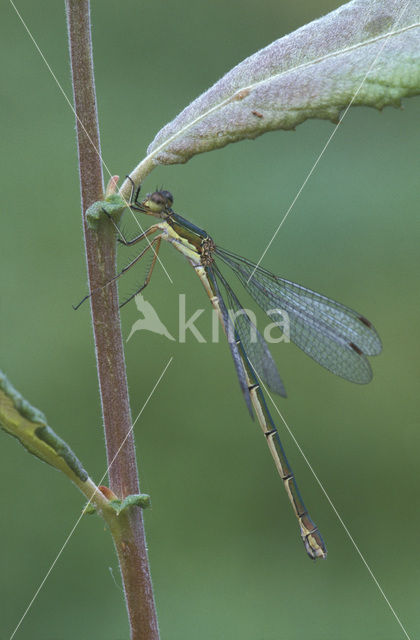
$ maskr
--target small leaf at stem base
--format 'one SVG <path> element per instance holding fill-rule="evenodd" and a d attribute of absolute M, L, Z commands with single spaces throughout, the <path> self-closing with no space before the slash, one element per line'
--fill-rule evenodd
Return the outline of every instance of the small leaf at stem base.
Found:
<path fill-rule="evenodd" d="M 100 222 L 104 221 L 107 217 L 105 211 L 118 223 L 119 219 L 128 203 L 118 194 L 110 194 L 105 200 L 93 203 L 86 211 L 86 218 L 89 229 L 97 230 Z"/>

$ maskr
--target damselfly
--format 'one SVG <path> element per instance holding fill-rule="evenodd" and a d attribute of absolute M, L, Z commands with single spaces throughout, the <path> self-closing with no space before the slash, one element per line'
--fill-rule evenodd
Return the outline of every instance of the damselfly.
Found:
<path fill-rule="evenodd" d="M 139 197 L 140 187 L 135 193 L 133 184 L 130 209 L 155 217 L 158 221 L 132 240 L 126 240 L 118 228 L 119 241 L 126 246 L 132 246 L 146 239 L 149 243 L 138 256 L 115 277 L 118 278 L 141 259 L 149 250 L 154 249 L 154 255 L 143 285 L 122 304 L 127 303 L 145 288 L 149 283 L 162 241 L 165 240 L 183 254 L 197 273 L 219 318 L 228 340 L 242 393 L 251 416 L 255 412 L 298 521 L 304 546 L 311 559 L 326 558 L 327 551 L 319 530 L 310 517 L 302 499 L 273 420 L 268 409 L 261 386 L 265 387 L 285 397 L 285 389 L 267 345 L 241 304 L 238 298 L 220 270 L 217 259 L 232 269 L 242 284 L 261 308 L 270 315 L 271 320 L 283 328 L 285 312 L 289 321 L 290 339 L 307 354 L 328 370 L 352 382 L 363 384 L 371 381 L 372 373 L 367 356 L 380 354 L 381 341 L 374 327 L 364 316 L 341 304 L 315 292 L 277 276 L 246 259 L 222 248 L 204 231 L 173 211 L 173 196 L 169 191 L 161 190 L 148 195 L 140 202 Z M 230 315 L 228 307 L 235 313 Z"/>

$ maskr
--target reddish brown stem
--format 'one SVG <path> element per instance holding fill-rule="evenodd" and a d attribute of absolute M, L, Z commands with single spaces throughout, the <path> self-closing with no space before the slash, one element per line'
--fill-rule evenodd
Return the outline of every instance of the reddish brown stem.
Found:
<path fill-rule="evenodd" d="M 100 153 L 100 143 L 94 80 L 90 20 L 90 9 L 88 0 L 66 0 L 66 6 L 77 133 L 81 194 L 88 278 L 90 291 L 100 289 L 91 299 L 91 310 L 108 461 L 110 487 L 115 494 L 122 498 L 130 494 L 139 493 L 138 477 L 128 393 L 116 287 L 115 283 L 103 288 L 99 287 L 114 277 L 116 270 L 116 256 L 115 233 L 111 223 L 105 220 L 98 230 L 93 231 L 87 227 L 85 213 L 88 207 L 96 201 L 103 199 L 103 180 Z M 147 555 L 141 508 L 133 508 L 117 530 L 112 531 L 120 565 L 130 624 L 132 640 L 158 640 L 159 634 Z"/>

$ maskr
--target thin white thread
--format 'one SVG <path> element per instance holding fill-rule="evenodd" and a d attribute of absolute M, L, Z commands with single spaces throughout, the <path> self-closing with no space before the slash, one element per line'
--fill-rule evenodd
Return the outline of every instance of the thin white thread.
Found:
<path fill-rule="evenodd" d="M 323 493 L 355 549 L 369 573 L 379 591 L 384 599 L 407 639 L 411 640 L 409 635 L 377 579 L 346 525 L 312 466 L 282 414 L 273 399 L 266 386 L 257 373 L 252 363 L 250 363 L 263 388 L 286 428 L 293 441 Z"/>
<path fill-rule="evenodd" d="M 59 551 L 24 612 L 12 634 L 11 635 L 9 640 L 13 639 L 15 635 L 38 595 L 53 569 L 63 552 L 79 523 L 83 517 L 86 508 L 92 501 L 94 497 L 99 491 L 98 485 L 101 485 L 104 479 L 132 431 L 137 421 L 143 412 L 149 401 L 167 370 L 173 359 L 173 355 L 169 360 L 158 379 L 140 411 L 126 435 L 117 451 L 102 477 L 99 481 L 96 489 L 87 503 Z"/>
<path fill-rule="evenodd" d="M 58 87 L 68 105 L 72 111 L 100 160 L 109 177 L 113 177 L 108 167 L 103 158 L 77 114 L 71 102 L 40 48 L 14 3 L 13 0 L 9 0 L 17 15 L 46 66 Z M 157 259 L 172 285 L 173 282 L 170 276 L 156 252 L 150 241 L 146 235 L 145 238 L 149 245 L 152 249 Z M 132 211 L 127 200 L 122 196 L 121 196 L 141 232 L 144 233 L 144 230 L 141 224 Z"/>
<path fill-rule="evenodd" d="M 259 266 L 277 235 L 307 183 L 313 173 L 334 136 L 365 82 L 367 77 L 371 71 L 385 47 L 391 35 L 393 35 L 393 31 L 391 31 L 384 40 L 378 52 L 363 78 L 360 84 L 339 121 L 333 130 L 327 141 L 297 193 L 265 249 L 260 257 L 247 281 L 248 284 Z M 398 17 L 393 26 L 394 30 L 410 3 L 410 0 L 409 0 Z"/>

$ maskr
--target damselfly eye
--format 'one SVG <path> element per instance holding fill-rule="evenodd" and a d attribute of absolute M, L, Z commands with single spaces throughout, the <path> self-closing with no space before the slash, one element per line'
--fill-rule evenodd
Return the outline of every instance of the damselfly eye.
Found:
<path fill-rule="evenodd" d="M 154 203 L 158 205 L 164 205 L 165 203 L 165 199 L 161 193 L 162 192 L 153 192 L 149 197 L 150 200 Z"/>
<path fill-rule="evenodd" d="M 170 208 L 173 202 L 173 198 L 172 194 L 168 191 L 162 190 L 164 191 L 157 191 L 153 193 L 148 195 L 148 199 L 155 205 L 160 208 Z"/>
<path fill-rule="evenodd" d="M 173 197 L 172 193 L 166 190 L 160 191 L 160 193 L 163 197 L 164 197 L 167 202 L 167 206 L 172 206 L 173 202 Z"/>

